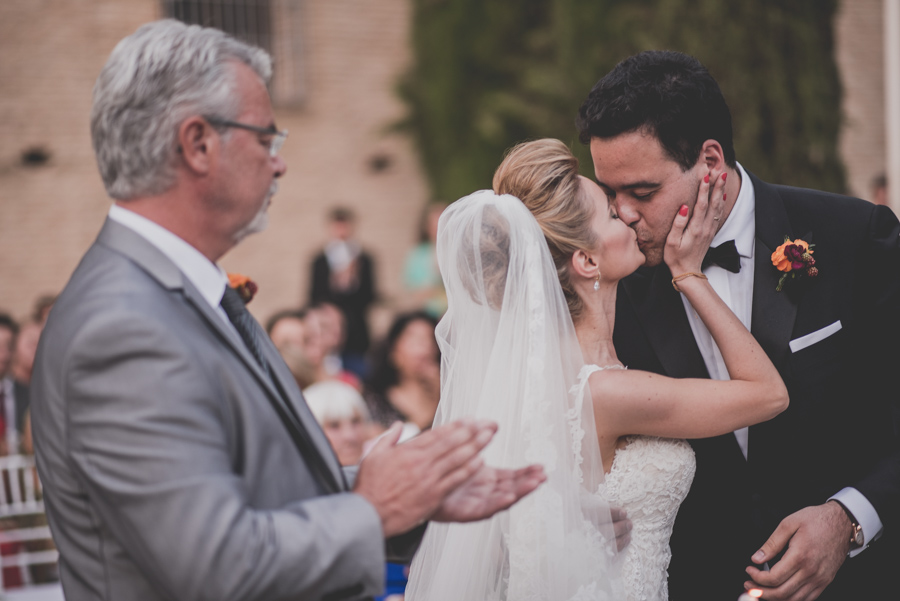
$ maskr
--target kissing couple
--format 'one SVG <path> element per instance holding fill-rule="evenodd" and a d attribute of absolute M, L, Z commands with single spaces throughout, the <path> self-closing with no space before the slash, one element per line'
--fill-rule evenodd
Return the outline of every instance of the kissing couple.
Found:
<path fill-rule="evenodd" d="M 696 59 L 679 53 L 651 51 L 625 59 L 597 83 L 577 115 L 581 141 L 590 145 L 596 182 L 579 175 L 577 158 L 558 140 L 536 140 L 513 147 L 495 173 L 492 191 L 479 191 L 452 204 L 440 218 L 437 256 L 448 297 L 448 310 L 436 331 L 442 354 L 442 390 L 435 425 L 470 416 L 497 421 L 500 432 L 483 454 L 489 463 L 509 467 L 542 463 L 548 481 L 509 510 L 472 524 L 430 524 L 413 563 L 407 594 L 410 600 L 735 600 L 745 588 L 758 588 L 765 599 L 879 598 L 900 555 L 891 527 L 900 517 L 899 404 L 892 372 L 900 359 L 900 225 L 891 210 L 856 199 L 764 183 L 735 161 L 730 111 L 715 80 Z"/>

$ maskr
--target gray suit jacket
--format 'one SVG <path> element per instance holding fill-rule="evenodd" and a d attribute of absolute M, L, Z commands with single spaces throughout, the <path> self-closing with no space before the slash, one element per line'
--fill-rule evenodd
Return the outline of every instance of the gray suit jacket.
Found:
<path fill-rule="evenodd" d="M 150 601 L 154 600 L 353 599 L 379 594 L 383 587 L 385 546 L 378 514 L 362 497 L 345 491 L 326 495 L 270 403 L 285 402 L 238 337 L 163 254 L 132 230 L 108 220 L 58 299 L 41 338 L 32 383 L 33 431 L 49 521 L 60 553 L 60 573 L 67 600 Z M 277 351 L 263 334 L 264 350 L 278 382 L 342 490 L 345 486 L 337 460 Z"/>

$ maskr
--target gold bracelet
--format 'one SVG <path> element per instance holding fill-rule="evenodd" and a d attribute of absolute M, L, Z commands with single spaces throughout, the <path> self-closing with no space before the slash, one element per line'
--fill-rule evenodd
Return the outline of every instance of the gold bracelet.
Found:
<path fill-rule="evenodd" d="M 677 281 L 690 277 L 697 277 L 706 280 L 708 279 L 706 275 L 702 273 L 692 272 L 688 272 L 672 278 L 672 283 L 673 287 L 676 291 L 680 293 L 681 291 L 677 284 Z"/>

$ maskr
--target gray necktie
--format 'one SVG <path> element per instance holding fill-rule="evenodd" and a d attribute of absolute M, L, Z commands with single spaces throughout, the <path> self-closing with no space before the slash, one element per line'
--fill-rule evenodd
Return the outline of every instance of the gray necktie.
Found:
<path fill-rule="evenodd" d="M 262 353 L 257 327 L 254 319 L 248 312 L 242 299 L 235 289 L 230 286 L 226 286 L 225 292 L 221 301 L 221 305 L 233 325 L 241 337 L 246 346 L 267 376 L 271 377 L 268 364 Z"/>
<path fill-rule="evenodd" d="M 277 379 L 273 378 L 269 365 L 262 352 L 259 336 L 260 330 L 255 320 L 247 310 L 244 302 L 232 287 L 227 286 L 221 302 L 222 307 L 247 347 L 271 382 L 283 397 L 279 400 L 272 399 L 272 404 L 288 431 L 301 454 L 306 460 L 309 467 L 327 493 L 336 493 L 346 489 L 346 482 L 342 488 L 337 481 L 308 433 L 297 416 L 294 409 L 286 400 L 288 398 Z"/>

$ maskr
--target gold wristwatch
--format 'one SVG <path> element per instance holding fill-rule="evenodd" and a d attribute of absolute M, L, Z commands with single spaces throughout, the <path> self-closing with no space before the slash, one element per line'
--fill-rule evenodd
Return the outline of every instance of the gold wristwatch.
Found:
<path fill-rule="evenodd" d="M 843 503 L 835 499 L 830 499 L 841 507 L 846 514 L 850 521 L 852 530 L 850 540 L 850 551 L 863 547 L 865 542 L 864 535 L 861 526 L 853 515 Z"/>

